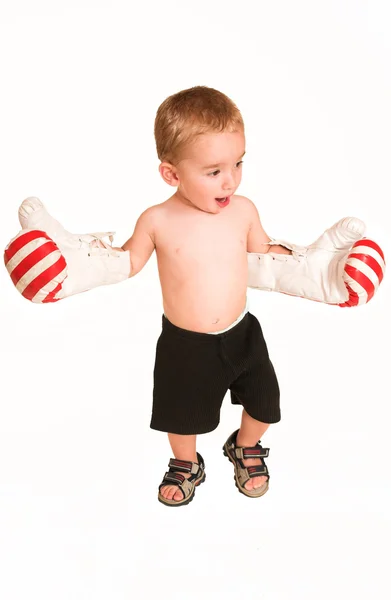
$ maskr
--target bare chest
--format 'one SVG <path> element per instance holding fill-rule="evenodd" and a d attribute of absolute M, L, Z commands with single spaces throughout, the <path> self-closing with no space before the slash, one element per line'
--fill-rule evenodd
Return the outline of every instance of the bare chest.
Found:
<path fill-rule="evenodd" d="M 237 208 L 225 215 L 200 214 L 200 216 L 184 211 L 177 214 L 167 211 L 163 214 L 155 231 L 156 254 L 166 317 L 179 326 L 200 331 L 213 331 L 214 326 L 222 328 L 234 321 L 243 309 L 247 288 L 247 245 L 248 223 L 245 215 Z"/>
<path fill-rule="evenodd" d="M 230 262 L 240 260 L 241 253 L 246 255 L 247 246 L 248 223 L 245 213 L 238 207 L 233 208 L 226 214 L 213 215 L 208 213 L 197 216 L 194 212 L 185 210 L 177 212 L 168 209 L 163 211 L 155 232 L 156 253 L 158 262 L 163 268 L 167 266 L 167 262 L 171 264 L 170 272 L 179 272 L 184 269 L 190 278 L 194 269 L 202 268 L 207 271 L 221 272 L 228 268 Z"/>

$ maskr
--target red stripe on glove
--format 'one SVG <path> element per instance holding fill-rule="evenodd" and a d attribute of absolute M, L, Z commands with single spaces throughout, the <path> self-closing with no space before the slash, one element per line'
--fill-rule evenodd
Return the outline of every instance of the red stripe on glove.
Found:
<path fill-rule="evenodd" d="M 54 296 L 62 289 L 62 285 L 63 284 L 59 283 L 54 290 L 47 295 L 42 301 L 42 303 L 55 302 L 56 302 L 61 298 L 54 298 Z"/>
<path fill-rule="evenodd" d="M 353 291 L 351 287 L 345 282 L 345 285 L 347 290 L 349 294 L 349 297 L 347 301 L 338 305 L 341 307 L 348 307 L 357 306 L 359 301 L 359 297 L 357 293 Z"/>
<path fill-rule="evenodd" d="M 345 265 L 345 271 L 347 274 L 364 288 L 368 295 L 367 303 L 373 296 L 375 289 L 374 285 L 370 279 L 356 268 L 349 265 Z"/>
<path fill-rule="evenodd" d="M 379 285 L 383 279 L 384 273 L 382 268 L 379 264 L 376 259 L 369 255 L 364 254 L 360 253 L 351 253 L 348 258 L 356 258 L 366 264 L 374 271 L 377 276 L 379 280 Z"/>
<path fill-rule="evenodd" d="M 58 261 L 44 271 L 31 282 L 25 289 L 22 293 L 24 297 L 30 300 L 46 285 L 52 281 L 56 277 L 66 268 L 66 263 L 64 258 L 62 254 Z"/>
<path fill-rule="evenodd" d="M 379 246 L 380 245 L 376 244 L 373 240 L 366 239 L 368 238 L 364 238 L 354 243 L 353 248 L 359 246 L 363 246 L 361 245 L 367 246 L 377 251 L 385 263 L 385 260 L 383 252 Z"/>
<path fill-rule="evenodd" d="M 34 266 L 43 259 L 54 251 L 58 250 L 50 238 L 49 238 L 48 242 L 37 248 L 28 255 L 15 267 L 10 275 L 14 285 Z"/>
<path fill-rule="evenodd" d="M 32 230 L 34 231 L 29 231 L 20 236 L 11 243 L 9 247 L 5 251 L 4 253 L 5 265 L 20 249 L 31 241 L 40 238 L 44 238 L 52 241 L 50 237 L 44 232 L 39 230 Z"/>

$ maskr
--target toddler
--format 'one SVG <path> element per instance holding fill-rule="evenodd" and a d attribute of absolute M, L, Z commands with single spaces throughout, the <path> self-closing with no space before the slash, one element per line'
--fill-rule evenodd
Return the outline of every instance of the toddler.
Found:
<path fill-rule="evenodd" d="M 196 486 L 205 480 L 204 458 L 196 451 L 196 435 L 209 432 L 218 426 L 221 403 L 229 389 L 232 402 L 243 406 L 240 428 L 230 435 L 224 446 L 224 453 L 234 465 L 236 485 L 240 491 L 250 497 L 259 497 L 267 491 L 269 476 L 264 460 L 269 451 L 258 443 L 270 424 L 280 421 L 279 387 L 259 321 L 247 308 L 247 252 L 263 253 L 268 251 L 290 253 L 285 247 L 266 244 L 271 240 L 262 228 L 256 207 L 248 198 L 235 194 L 242 178 L 242 159 L 245 154 L 244 125 L 240 111 L 226 95 L 212 88 L 197 86 L 169 96 L 158 108 L 154 130 L 161 178 L 169 185 L 178 189 L 164 202 L 148 208 L 138 219 L 133 235 L 121 248 L 130 252 L 133 276 L 142 269 L 155 249 L 163 300 L 162 330 L 157 342 L 154 372 L 153 403 L 150 427 L 167 433 L 174 456 L 159 488 L 158 500 L 169 506 L 182 506 L 192 501 Z"/>
<path fill-rule="evenodd" d="M 160 173 L 165 182 L 177 189 L 166 201 L 148 208 L 138 218 L 133 235 L 121 248 L 113 248 L 102 240 L 112 233 L 72 234 L 48 214 L 38 197 L 29 197 L 24 200 L 18 212 L 22 230 L 7 246 L 4 256 L 12 281 L 23 296 L 37 303 L 55 302 L 67 296 L 127 279 L 139 273 L 156 249 L 163 300 L 162 330 L 156 347 L 151 428 L 166 432 L 174 455 L 159 487 L 158 500 L 168 506 L 184 506 L 193 499 L 196 487 L 205 480 L 205 462 L 196 448 L 196 436 L 217 429 L 222 402 L 229 389 L 232 403 L 243 407 L 240 427 L 231 434 L 223 445 L 223 452 L 233 464 L 237 489 L 248 497 L 261 497 L 269 488 L 269 473 L 264 461 L 269 449 L 261 446 L 260 439 L 271 424 L 280 421 L 279 387 L 260 324 L 247 308 L 247 286 L 269 289 L 341 306 L 356 306 L 370 301 L 383 277 L 385 255 L 376 243 L 363 237 L 366 225 L 357 218 L 346 217 L 327 230 L 308 248 L 269 238 L 262 227 L 256 205 L 246 197 L 235 194 L 241 182 L 243 157 L 245 153 L 244 123 L 237 106 L 224 94 L 212 88 L 197 86 L 169 96 L 158 109 L 155 121 L 155 136 Z M 291 276 L 285 278 L 285 286 L 276 287 L 277 276 L 267 267 L 291 262 Z M 275 253 L 291 254 L 295 256 L 276 258 Z"/>

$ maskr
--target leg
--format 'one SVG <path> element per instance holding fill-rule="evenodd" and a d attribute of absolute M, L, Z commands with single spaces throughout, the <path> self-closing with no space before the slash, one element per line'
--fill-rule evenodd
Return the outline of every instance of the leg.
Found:
<path fill-rule="evenodd" d="M 198 460 L 196 453 L 196 435 L 184 435 L 168 433 L 168 438 L 175 458 L 195 462 Z M 168 499 L 181 500 L 183 495 L 176 485 L 164 485 L 161 490 L 161 495 Z M 191 475 L 186 473 L 186 474 L 182 473 L 187 479 Z"/>
<path fill-rule="evenodd" d="M 236 445 L 250 448 L 256 444 L 268 428 L 270 424 L 258 421 L 249 415 L 243 407 L 241 426 L 237 435 Z M 252 478 L 248 481 L 245 484 L 246 489 L 251 489 L 261 487 L 266 482 L 267 478 L 262 476 Z M 251 458 L 243 460 L 243 464 L 246 466 L 262 465 L 260 458 Z"/>

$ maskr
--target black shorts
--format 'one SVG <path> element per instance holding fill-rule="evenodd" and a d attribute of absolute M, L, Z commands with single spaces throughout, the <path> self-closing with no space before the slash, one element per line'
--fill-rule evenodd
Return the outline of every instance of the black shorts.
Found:
<path fill-rule="evenodd" d="M 150 428 L 170 433 L 185 434 L 199 434 L 209 432 L 217 428 L 220 420 L 220 409 L 226 393 L 230 389 L 231 403 L 242 405 L 250 416 L 257 420 L 267 423 L 275 423 L 281 420 L 279 401 L 280 397 L 279 386 L 258 319 L 248 311 L 240 322 L 227 331 L 217 334 L 201 333 L 180 328 L 170 322 L 163 313 L 162 320 L 162 331 L 157 341 L 154 371 L 153 404 Z"/>

